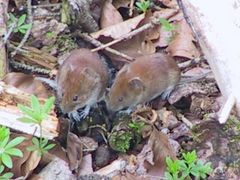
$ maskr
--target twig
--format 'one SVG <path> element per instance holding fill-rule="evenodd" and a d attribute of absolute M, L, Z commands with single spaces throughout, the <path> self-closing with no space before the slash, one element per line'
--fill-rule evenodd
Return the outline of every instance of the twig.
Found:
<path fill-rule="evenodd" d="M 80 37 L 94 45 L 94 46 L 99 47 L 103 45 L 102 43 L 86 34 L 86 33 L 75 32 L 74 34 Z M 135 59 L 131 57 L 116 50 L 108 47 L 106 48 L 105 49 L 105 50 L 113 54 L 124 58 L 125 59 L 126 59 L 125 61 L 123 60 L 120 61 L 129 62 L 135 61 L 133 60 Z"/>
<path fill-rule="evenodd" d="M 230 94 L 226 102 L 220 110 L 218 114 L 218 118 L 219 116 L 218 120 L 220 124 L 222 124 L 226 123 L 227 120 L 233 107 L 235 104 L 236 100 L 233 93 L 231 94 Z"/>
<path fill-rule="evenodd" d="M 193 124 L 186 118 L 185 119 L 184 115 L 179 115 L 179 116 L 181 119 L 183 123 L 185 123 L 191 130 L 193 128 Z"/>
<path fill-rule="evenodd" d="M 11 55 L 12 57 L 16 55 L 17 51 L 22 47 L 27 40 L 30 35 L 33 22 L 32 10 L 31 1 L 32 0 L 27 0 L 27 4 L 28 16 L 28 20 L 31 25 L 30 28 L 29 27 L 23 38 L 19 44 L 16 50 L 11 53 Z"/>
<path fill-rule="evenodd" d="M 133 0 L 131 0 L 130 4 L 129 15 L 131 18 L 133 14 L 134 4 L 135 1 Z"/>
<path fill-rule="evenodd" d="M 117 43 L 124 40 L 130 39 L 134 36 L 146 30 L 154 27 L 155 25 L 154 19 L 153 21 L 142 26 L 137 29 L 134 30 L 127 34 L 123 35 L 123 36 L 108 43 L 98 47 L 94 49 L 92 49 L 92 52 L 94 52 L 104 49 Z"/>

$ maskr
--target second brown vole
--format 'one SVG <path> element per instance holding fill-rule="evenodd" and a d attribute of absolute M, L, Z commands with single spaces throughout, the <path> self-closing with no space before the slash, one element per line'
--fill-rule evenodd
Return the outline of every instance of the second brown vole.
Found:
<path fill-rule="evenodd" d="M 133 62 L 124 66 L 117 74 L 114 82 L 109 92 L 107 99 L 107 105 L 109 110 L 113 111 L 117 111 L 127 107 L 131 108 L 141 103 L 147 102 L 155 98 L 163 93 L 166 93 L 173 89 L 180 79 L 180 70 L 173 58 L 163 54 L 159 53 L 155 53 L 155 54 L 139 57 Z"/>
<path fill-rule="evenodd" d="M 58 72 L 57 79 L 57 95 L 60 102 L 60 106 L 61 110 L 65 113 L 71 113 L 77 120 L 88 115 L 91 106 L 102 100 L 108 83 L 108 70 L 107 66 L 97 53 L 93 53 L 88 49 L 78 49 L 71 52 L 69 56 L 63 63 L 60 67 Z M 81 108 L 86 107 L 78 117 L 77 109 Z"/>

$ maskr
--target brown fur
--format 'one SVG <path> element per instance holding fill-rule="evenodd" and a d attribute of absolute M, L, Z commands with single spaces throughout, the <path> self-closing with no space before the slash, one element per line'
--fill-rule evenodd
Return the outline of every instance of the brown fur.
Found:
<path fill-rule="evenodd" d="M 110 90 L 109 95 L 107 99 L 108 108 L 113 111 L 117 111 L 127 107 L 131 107 L 135 106 L 140 103 L 144 103 L 149 101 L 153 99 L 161 94 L 168 89 L 175 86 L 179 82 L 180 78 L 180 70 L 174 60 L 168 56 L 164 55 L 160 53 L 155 54 L 143 56 L 138 58 L 133 62 L 124 66 L 118 73 L 114 82 Z"/>
<path fill-rule="evenodd" d="M 62 65 L 60 66 L 57 78 L 57 84 L 58 89 L 57 93 L 60 100 L 60 106 L 65 113 L 70 112 L 79 108 L 81 108 L 87 105 L 90 106 L 94 104 L 100 100 L 103 96 L 107 86 L 108 80 L 108 70 L 106 64 L 102 61 L 97 53 L 93 53 L 88 49 L 79 49 L 71 52 L 70 56 L 66 59 Z M 77 101 L 73 101 L 75 95 L 78 97 Z"/>

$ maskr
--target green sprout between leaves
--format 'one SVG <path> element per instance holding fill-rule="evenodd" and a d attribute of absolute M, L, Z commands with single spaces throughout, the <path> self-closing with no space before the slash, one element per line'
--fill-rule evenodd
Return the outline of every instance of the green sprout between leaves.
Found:
<path fill-rule="evenodd" d="M 55 97 L 51 97 L 48 99 L 46 101 L 44 105 L 40 105 L 40 103 L 36 96 L 32 95 L 31 98 L 31 103 L 30 107 L 19 104 L 18 103 L 18 107 L 24 114 L 25 115 L 21 118 L 18 119 L 21 121 L 27 123 L 31 123 L 39 125 L 40 129 L 40 139 L 38 139 L 34 137 L 32 139 L 33 146 L 28 147 L 27 149 L 30 151 L 38 151 L 38 155 L 42 155 L 55 146 L 55 144 L 49 144 L 47 139 L 42 137 L 42 121 L 47 119 L 51 110 L 53 106 L 55 101 Z"/>
<path fill-rule="evenodd" d="M 165 173 L 165 178 L 166 176 L 167 180 L 183 180 L 192 176 L 196 177 L 196 179 L 205 179 L 207 176 L 207 174 L 210 174 L 213 170 L 210 162 L 204 164 L 202 161 L 197 159 L 196 151 L 194 151 L 185 153 L 182 154 L 183 158 L 182 160 L 173 160 L 169 157 L 166 158 L 167 170 Z"/>
<path fill-rule="evenodd" d="M 141 0 L 138 2 L 136 2 L 136 6 L 138 10 L 139 11 L 144 13 L 149 9 L 150 5 L 150 0 Z"/>
<path fill-rule="evenodd" d="M 175 26 L 172 24 L 167 20 L 163 18 L 160 18 L 159 21 L 165 31 L 170 31 L 170 32 L 174 30 L 175 30 Z"/>
<path fill-rule="evenodd" d="M 10 139 L 10 132 L 8 128 L 4 127 L 0 127 L 0 140 L 1 138 L 0 145 L 0 175 L 4 168 L 4 166 L 2 170 L 2 167 L 3 165 L 9 168 L 12 168 L 13 166 L 13 164 L 11 156 L 22 157 L 23 157 L 23 155 L 22 151 L 14 147 L 16 146 L 24 141 L 25 138 L 23 137 L 17 137 L 11 140 Z"/>
<path fill-rule="evenodd" d="M 15 26 L 14 30 L 12 31 L 15 33 L 19 32 L 23 34 L 25 34 L 28 30 L 29 29 L 33 26 L 30 24 L 25 23 L 26 19 L 26 14 L 21 15 L 19 18 L 15 17 L 12 13 L 9 13 L 9 17 L 8 24 L 9 27 L 14 26 Z"/>

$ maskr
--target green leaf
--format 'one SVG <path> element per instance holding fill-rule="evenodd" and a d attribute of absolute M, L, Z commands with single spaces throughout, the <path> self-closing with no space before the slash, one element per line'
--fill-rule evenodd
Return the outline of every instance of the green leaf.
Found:
<path fill-rule="evenodd" d="M 56 145 L 54 144 L 51 144 L 47 145 L 45 148 L 44 146 L 44 150 L 48 150 L 47 151 L 51 149 Z"/>
<path fill-rule="evenodd" d="M 167 22 L 169 21 L 163 18 L 160 18 L 159 21 L 165 31 L 173 31 L 175 28 L 174 24 L 173 26 L 170 22 Z"/>
<path fill-rule="evenodd" d="M 4 170 L 4 166 L 2 165 L 0 165 L 0 175 Z"/>
<path fill-rule="evenodd" d="M 48 139 L 47 138 L 43 138 L 41 142 L 40 147 L 42 148 L 47 145 L 48 141 Z"/>
<path fill-rule="evenodd" d="M 9 136 L 10 135 L 10 131 L 9 128 L 3 127 L 5 126 L 0 126 L 0 142 L 4 141 L 2 140 L 6 138 L 5 137 Z"/>
<path fill-rule="evenodd" d="M 192 152 L 183 153 L 183 156 L 187 164 L 189 165 L 195 162 L 196 162 L 197 158 L 196 151 L 192 151 Z"/>
<path fill-rule="evenodd" d="M 7 180 L 8 180 L 13 177 L 14 174 L 10 172 L 3 174 L 1 177 L 6 179 Z M 0 179 L 1 179 L 2 178 L 0 178 Z"/>
<path fill-rule="evenodd" d="M 9 140 L 10 136 L 8 136 L 4 138 L 2 142 L 0 142 L 0 146 L 1 148 L 5 148 L 5 147 L 7 144 Z"/>
<path fill-rule="evenodd" d="M 31 98 L 31 106 L 34 112 L 42 113 L 41 112 L 41 107 L 39 101 L 35 95 L 32 95 Z"/>
<path fill-rule="evenodd" d="M 23 155 L 22 151 L 16 148 L 13 148 L 5 150 L 5 154 L 6 153 L 13 156 L 23 157 Z"/>
<path fill-rule="evenodd" d="M 25 22 L 26 18 L 26 14 L 23 14 L 23 16 L 22 14 L 18 20 L 18 22 L 17 26 L 19 27 L 20 26 Z"/>
<path fill-rule="evenodd" d="M 17 137 L 15 138 L 8 143 L 5 148 L 8 149 L 13 147 L 21 143 L 25 140 L 25 137 Z"/>
<path fill-rule="evenodd" d="M 35 137 L 33 137 L 32 140 L 32 142 L 35 146 L 40 147 L 40 141 Z"/>
<path fill-rule="evenodd" d="M 164 175 L 167 180 L 174 180 L 172 176 L 169 172 L 165 172 Z"/>
<path fill-rule="evenodd" d="M 33 146 L 30 146 L 26 148 L 28 151 L 33 151 L 38 150 L 38 146 L 37 148 L 34 144 Z"/>
<path fill-rule="evenodd" d="M 1 159 L 3 164 L 9 168 L 12 168 L 13 164 L 12 166 L 12 161 L 11 157 L 7 154 L 2 154 Z"/>
<path fill-rule="evenodd" d="M 27 30 L 31 28 L 33 26 L 30 24 L 25 24 L 19 27 L 21 29 Z"/>
<path fill-rule="evenodd" d="M 24 29 L 18 28 L 18 31 L 22 33 L 23 34 L 27 33 L 26 32 L 26 30 Z"/>
<path fill-rule="evenodd" d="M 38 122 L 38 121 L 29 117 L 22 117 L 17 119 L 20 121 L 26 123 L 30 123 L 37 124 Z"/>
<path fill-rule="evenodd" d="M 35 119 L 34 116 L 34 111 L 30 108 L 26 106 L 19 104 L 17 106 L 19 110 L 20 108 L 20 111 L 23 111 L 21 112 Z"/>
<path fill-rule="evenodd" d="M 51 110 L 55 101 L 55 97 L 53 96 L 48 99 L 47 100 L 44 105 L 43 108 L 43 112 L 47 113 L 45 114 L 49 114 L 49 113 Z"/>

